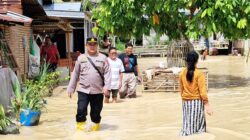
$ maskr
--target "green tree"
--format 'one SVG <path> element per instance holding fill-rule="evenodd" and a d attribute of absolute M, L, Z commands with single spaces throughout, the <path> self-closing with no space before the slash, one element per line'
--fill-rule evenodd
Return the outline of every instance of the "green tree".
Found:
<path fill-rule="evenodd" d="M 250 0 L 103 0 L 98 3 L 96 8 L 93 11 L 93 19 L 95 19 L 98 25 L 98 33 L 103 35 L 106 30 L 113 34 L 129 38 L 130 36 L 138 37 L 144 34 L 149 35 L 150 29 L 154 29 L 159 34 L 164 34 L 168 35 L 170 39 L 179 39 L 182 37 L 187 38 L 196 38 L 201 35 L 204 36 L 209 36 L 213 33 L 217 33 L 219 32 L 223 33 L 226 38 L 230 39 L 249 38 L 250 36 Z"/>

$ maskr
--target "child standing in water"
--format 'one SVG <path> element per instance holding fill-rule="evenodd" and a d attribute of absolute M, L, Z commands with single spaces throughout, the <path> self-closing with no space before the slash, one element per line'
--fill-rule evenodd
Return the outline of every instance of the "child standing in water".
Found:
<path fill-rule="evenodd" d="M 206 111 L 208 115 L 212 115 L 213 113 L 212 109 L 211 109 L 208 101 L 206 84 L 205 81 L 205 75 L 199 70 L 196 67 L 199 57 L 199 55 L 194 51 L 192 51 L 187 54 L 186 63 L 187 66 L 184 68 L 180 74 L 180 87 L 182 100 L 183 120 L 183 124 L 182 129 L 180 135 L 184 136 L 193 135 L 191 134 L 206 132 L 206 122 L 204 110 L 204 105 Z"/>
<path fill-rule="evenodd" d="M 108 61 L 110 65 L 111 71 L 111 89 L 109 93 L 112 93 L 112 101 L 113 103 L 117 103 L 117 96 L 118 92 L 122 85 L 122 76 L 123 76 L 122 72 L 124 72 L 124 69 L 122 61 L 118 58 L 117 57 L 117 52 L 116 48 L 112 47 L 110 48 L 109 49 L 109 54 Z M 105 103 L 109 103 L 110 94 L 105 96 Z"/>

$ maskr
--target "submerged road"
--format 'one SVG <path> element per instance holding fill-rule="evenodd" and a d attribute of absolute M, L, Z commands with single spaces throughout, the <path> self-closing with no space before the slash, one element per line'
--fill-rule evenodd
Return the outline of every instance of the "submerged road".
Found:
<path fill-rule="evenodd" d="M 245 140 L 250 139 L 250 63 L 246 64 L 243 57 L 223 56 L 208 57 L 208 60 L 199 62 L 199 67 L 207 67 L 209 71 L 209 100 L 214 112 L 214 116 L 207 116 L 207 125 L 208 133 L 201 134 L 188 137 L 180 137 L 178 136 L 182 123 L 181 100 L 179 93 L 142 93 L 140 85 L 137 88 L 138 98 L 121 100 L 116 104 L 104 104 L 102 115 L 101 131 L 97 132 L 86 132 L 76 131 L 75 126 L 75 118 L 77 99 L 77 95 L 74 95 L 73 99 L 68 98 L 65 90 L 66 84 L 62 85 L 55 89 L 52 97 L 47 98 L 48 103 L 46 111 L 42 113 L 40 125 L 32 127 L 20 127 L 20 135 L 14 135 L 0 136 L 0 140 L 79 140 L 165 140 L 202 140 Z M 166 58 L 140 58 L 138 62 L 141 71 L 154 66 L 158 66 L 160 61 L 164 61 Z M 87 121 L 90 121 L 89 116 Z"/>

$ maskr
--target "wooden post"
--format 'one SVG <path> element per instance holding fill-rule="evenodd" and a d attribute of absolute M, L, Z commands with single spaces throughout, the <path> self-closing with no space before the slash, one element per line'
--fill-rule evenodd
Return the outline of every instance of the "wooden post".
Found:
<path fill-rule="evenodd" d="M 26 57 L 27 59 L 26 53 L 26 49 L 27 45 L 26 47 L 27 43 L 26 45 L 27 41 L 27 38 L 24 36 L 22 36 L 22 43 L 23 47 L 22 45 L 23 49 L 24 61 L 24 72 L 23 79 L 21 80 L 26 81 L 26 75 L 27 77 L 26 70 Z"/>
<path fill-rule="evenodd" d="M 68 65 L 69 73 L 69 77 L 71 74 L 71 61 L 70 48 L 70 42 L 71 38 L 70 40 L 70 33 L 72 32 L 68 31 L 65 31 L 66 35 L 66 47 L 68 52 L 67 56 L 68 60 Z"/>
<path fill-rule="evenodd" d="M 84 44 L 86 44 L 86 42 L 88 35 L 87 30 L 88 26 L 87 28 L 87 22 L 89 21 L 85 20 L 84 21 Z M 86 50 L 85 49 L 85 51 L 86 51 Z"/>

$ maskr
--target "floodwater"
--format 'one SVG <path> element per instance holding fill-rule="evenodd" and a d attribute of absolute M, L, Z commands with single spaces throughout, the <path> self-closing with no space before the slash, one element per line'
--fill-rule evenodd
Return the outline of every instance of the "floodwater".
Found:
<path fill-rule="evenodd" d="M 250 64 L 246 64 L 243 57 L 223 56 L 217 56 L 215 57 L 208 57 L 208 60 L 199 62 L 199 67 L 207 67 L 209 71 L 209 100 L 214 112 L 214 116 L 207 116 L 207 133 L 185 137 L 179 137 L 178 135 L 181 128 L 182 119 L 181 104 L 181 99 L 178 93 L 143 93 L 140 86 L 137 87 L 138 98 L 121 100 L 116 104 L 105 104 L 102 114 L 101 130 L 98 132 L 84 132 L 75 130 L 75 119 L 77 96 L 75 95 L 72 100 L 68 98 L 65 90 L 66 84 L 55 89 L 53 96 L 47 99 L 48 103 L 46 111 L 42 114 L 39 126 L 29 127 L 20 127 L 20 135 L 14 135 L 0 136 L 0 140 L 57 140 L 245 140 L 250 139 L 250 68 Z M 143 58 L 139 60 L 139 65 L 141 70 L 158 65 L 160 61 L 164 61 L 164 58 Z"/>

